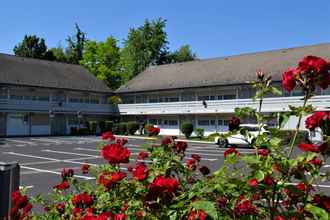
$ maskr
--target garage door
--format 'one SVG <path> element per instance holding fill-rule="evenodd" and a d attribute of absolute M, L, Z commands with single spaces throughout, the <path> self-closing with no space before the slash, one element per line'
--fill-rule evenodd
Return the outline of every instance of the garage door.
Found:
<path fill-rule="evenodd" d="M 8 136 L 25 135 L 29 135 L 29 127 L 28 116 L 27 114 L 19 113 L 11 113 L 7 114 L 7 134 Z"/>

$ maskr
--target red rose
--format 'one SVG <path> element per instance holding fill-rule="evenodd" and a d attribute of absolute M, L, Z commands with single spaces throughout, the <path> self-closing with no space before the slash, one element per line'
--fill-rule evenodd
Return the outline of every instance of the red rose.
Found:
<path fill-rule="evenodd" d="M 176 151 L 178 153 L 184 153 L 188 145 L 187 146 L 187 142 L 178 141 L 173 147 Z"/>
<path fill-rule="evenodd" d="M 143 160 L 149 157 L 149 153 L 144 151 L 143 151 L 139 152 L 139 153 L 137 157 L 138 160 Z"/>
<path fill-rule="evenodd" d="M 65 181 L 61 183 L 54 186 L 53 188 L 61 191 L 65 190 L 69 188 L 70 188 L 70 183 L 67 181 Z"/>
<path fill-rule="evenodd" d="M 263 180 L 265 184 L 265 185 L 269 186 L 273 186 L 274 184 L 274 180 L 268 175 L 266 176 L 265 176 L 264 180 Z"/>
<path fill-rule="evenodd" d="M 133 175 L 137 180 L 142 181 L 146 179 L 148 175 L 148 171 L 146 167 L 143 163 L 138 163 L 136 167 L 134 171 L 133 170 Z"/>
<path fill-rule="evenodd" d="M 209 174 L 210 174 L 210 170 L 207 166 L 203 166 L 199 168 L 199 171 L 205 176 Z"/>
<path fill-rule="evenodd" d="M 217 199 L 217 205 L 219 209 L 224 209 L 226 206 L 228 202 L 228 199 L 225 197 L 221 197 Z"/>
<path fill-rule="evenodd" d="M 81 166 L 81 170 L 83 174 L 88 174 L 89 172 L 90 165 L 88 164 L 84 164 Z"/>
<path fill-rule="evenodd" d="M 98 180 L 99 184 L 103 185 L 105 188 L 109 189 L 116 183 L 117 183 L 123 179 L 127 176 L 126 173 L 120 172 L 120 171 L 118 172 L 107 172 L 103 173 L 100 175 Z"/>
<path fill-rule="evenodd" d="M 276 215 L 275 220 L 285 220 L 285 218 L 281 216 L 277 216 Z"/>
<path fill-rule="evenodd" d="M 113 220 L 125 220 L 126 219 L 126 215 L 123 213 L 118 213 L 120 214 L 116 214 L 113 216 Z"/>
<path fill-rule="evenodd" d="M 287 71 L 282 74 L 282 84 L 285 90 L 289 91 L 289 92 L 293 90 L 295 88 L 296 84 L 295 78 L 295 74 L 293 69 L 288 69 Z"/>
<path fill-rule="evenodd" d="M 200 210 L 196 210 L 198 211 L 192 211 L 190 212 L 187 220 L 197 220 L 195 219 L 201 220 L 205 220 L 207 216 L 208 215 L 204 212 L 206 211 Z"/>
<path fill-rule="evenodd" d="M 70 178 L 74 176 L 74 170 L 69 168 L 69 169 L 64 168 L 61 173 L 62 181 L 66 181 L 69 177 Z"/>
<path fill-rule="evenodd" d="M 160 198 L 161 202 L 160 200 L 161 203 L 166 203 L 170 202 L 175 195 L 180 186 L 180 184 L 175 178 L 162 176 L 157 176 L 149 186 L 149 190 L 148 193 L 145 198 L 146 204 L 151 205 L 150 207 L 153 207 L 154 203 L 154 201 L 159 201 Z"/>
<path fill-rule="evenodd" d="M 312 201 L 313 203 L 314 204 L 324 209 L 329 213 L 330 213 L 330 198 L 329 196 L 316 194 L 316 196 L 315 194 Z"/>
<path fill-rule="evenodd" d="M 120 145 L 126 145 L 124 144 L 128 143 L 128 139 L 123 138 L 122 139 L 118 139 L 117 138 L 116 143 Z"/>
<path fill-rule="evenodd" d="M 84 193 L 81 193 L 77 194 L 72 197 L 72 204 L 76 207 L 87 207 L 91 206 L 94 202 L 94 197 L 87 193 L 82 192 Z"/>
<path fill-rule="evenodd" d="M 135 214 L 137 218 L 138 219 L 142 219 L 144 216 L 144 212 L 141 210 L 137 210 L 135 213 Z"/>
<path fill-rule="evenodd" d="M 236 156 L 240 156 L 240 153 L 234 148 L 230 148 L 224 152 L 224 155 L 225 159 L 228 155 L 232 154 L 235 154 Z"/>
<path fill-rule="evenodd" d="M 101 151 L 102 155 L 106 161 L 107 159 L 110 164 L 128 163 L 129 162 L 130 152 L 128 149 L 128 148 L 121 146 L 123 145 L 115 144 L 109 144 L 105 146 L 104 146 Z"/>
<path fill-rule="evenodd" d="M 194 159 L 189 159 L 186 163 L 187 168 L 191 170 L 195 170 L 196 168 L 196 160 Z"/>
<path fill-rule="evenodd" d="M 148 126 L 148 131 L 150 136 L 157 136 L 160 132 L 160 128 L 158 127 L 150 126 L 149 128 Z"/>
<path fill-rule="evenodd" d="M 255 178 L 251 179 L 248 181 L 248 183 L 249 185 L 253 187 L 259 186 L 258 185 L 258 180 Z"/>
<path fill-rule="evenodd" d="M 301 144 L 298 145 L 298 146 L 301 150 L 306 151 L 318 153 L 320 152 L 318 146 L 314 144 L 301 143 Z"/>
<path fill-rule="evenodd" d="M 318 157 L 314 157 L 313 159 L 308 162 L 316 166 L 320 167 L 322 164 L 322 162 L 320 158 Z"/>
<path fill-rule="evenodd" d="M 57 210 L 59 214 L 63 214 L 65 210 L 65 205 L 62 203 L 60 203 L 56 205 L 56 210 Z"/>
<path fill-rule="evenodd" d="M 111 140 L 111 141 L 115 140 L 115 137 L 111 131 L 106 132 L 102 133 L 102 139 L 105 140 Z"/>
<path fill-rule="evenodd" d="M 233 116 L 229 122 L 228 127 L 229 125 L 229 131 L 233 131 L 239 129 L 240 121 L 240 119 L 239 118 L 234 116 L 234 118 Z"/>
<path fill-rule="evenodd" d="M 258 213 L 256 208 L 252 203 L 251 201 L 243 198 L 238 200 L 234 208 L 234 210 L 235 216 L 240 217 L 246 215 L 250 215 Z"/>
<path fill-rule="evenodd" d="M 201 156 L 197 154 L 192 154 L 191 157 L 198 162 L 201 160 Z"/>
<path fill-rule="evenodd" d="M 302 191 L 305 191 L 306 189 L 306 187 L 304 183 L 302 182 L 300 183 L 298 183 L 296 187 L 298 189 Z"/>
<path fill-rule="evenodd" d="M 172 143 L 173 143 L 173 138 L 171 137 L 166 137 L 162 139 L 162 145 L 168 145 Z"/>
<path fill-rule="evenodd" d="M 258 151 L 258 155 L 265 157 L 267 157 L 269 153 L 269 150 L 267 149 L 259 149 Z"/>

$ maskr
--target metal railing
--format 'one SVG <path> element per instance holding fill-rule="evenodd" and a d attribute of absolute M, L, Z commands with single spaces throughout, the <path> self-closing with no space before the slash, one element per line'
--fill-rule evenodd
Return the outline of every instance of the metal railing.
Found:
<path fill-rule="evenodd" d="M 258 102 L 251 99 L 235 99 L 231 100 L 212 100 L 206 101 L 206 107 L 202 101 L 177 102 L 159 103 L 126 104 L 118 104 L 118 110 L 121 115 L 136 115 L 169 114 L 194 114 L 217 113 L 234 113 L 235 107 L 247 107 L 258 108 Z M 281 112 L 289 110 L 289 105 L 295 106 L 299 106 L 303 104 L 302 98 L 300 95 L 295 97 L 286 97 L 266 98 L 264 99 L 262 111 L 265 112 Z M 319 109 L 326 109 L 330 108 L 330 95 L 324 95 L 322 96 L 316 96 L 309 100 L 310 104 Z"/>

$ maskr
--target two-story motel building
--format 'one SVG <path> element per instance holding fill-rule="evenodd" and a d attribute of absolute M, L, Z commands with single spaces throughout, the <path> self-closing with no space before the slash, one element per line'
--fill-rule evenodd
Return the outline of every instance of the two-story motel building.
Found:
<path fill-rule="evenodd" d="M 257 103 L 250 98 L 256 93 L 248 82 L 255 79 L 255 73 L 257 69 L 261 69 L 267 74 L 272 74 L 274 85 L 281 89 L 281 74 L 289 67 L 295 67 L 302 58 L 307 55 L 313 55 L 330 59 L 330 43 L 317 45 L 232 56 L 214 59 L 200 60 L 188 62 L 150 67 L 114 92 L 123 99 L 123 103 L 117 106 L 113 106 L 107 103 L 108 96 L 115 95 L 109 88 L 81 66 L 20 57 L 10 55 L 0 54 L 0 136 L 33 135 L 69 135 L 71 127 L 79 127 L 82 121 L 89 120 L 101 121 L 107 119 L 112 115 L 120 115 L 123 120 L 154 124 L 161 128 L 161 134 L 179 135 L 181 122 L 190 120 L 196 128 L 205 128 L 205 134 L 226 130 L 229 118 L 234 115 L 234 108 L 248 106 L 257 108 Z M 290 93 L 283 91 L 283 95 L 279 97 L 266 97 L 262 111 L 266 114 L 270 112 L 282 112 L 288 110 L 288 105 L 302 105 L 301 94 L 298 90 Z M 322 91 L 318 89 L 317 94 L 310 102 L 319 109 L 330 109 L 330 89 Z M 296 118 L 291 118 L 286 128 L 292 128 Z M 271 124 L 277 124 L 275 119 Z"/>
<path fill-rule="evenodd" d="M 103 120 L 113 113 L 111 105 L 107 104 L 107 99 L 112 93 L 110 89 L 102 82 L 96 79 L 94 76 L 81 66 L 28 58 L 17 57 L 10 55 L 0 54 L 0 136 L 33 135 L 65 135 L 70 133 L 70 127 L 78 127 L 83 120 Z"/>
<path fill-rule="evenodd" d="M 159 126 L 162 134 L 179 135 L 180 124 L 184 121 L 189 120 L 198 128 L 204 128 L 206 134 L 227 129 L 228 119 L 233 115 L 235 107 L 252 107 L 257 108 L 257 103 L 252 101 L 255 91 L 248 82 L 256 79 L 255 71 L 260 69 L 267 74 L 272 75 L 273 84 L 281 89 L 281 74 L 289 67 L 295 67 L 302 58 L 307 55 L 316 55 L 330 60 L 330 43 L 309 46 L 246 54 L 215 59 L 199 60 L 190 62 L 150 67 L 117 90 L 116 93 L 123 99 L 123 104 L 118 105 L 119 112 L 125 120 L 131 120 L 144 121 Z M 266 113 L 288 111 L 288 105 L 302 105 L 301 94 L 299 90 L 288 93 L 284 91 L 281 97 L 266 97 L 262 111 Z M 315 97 L 310 102 L 319 109 L 330 109 L 330 89 L 318 90 Z M 291 118 L 286 128 L 293 128 L 296 118 Z M 273 120 L 272 125 L 276 124 L 278 120 Z"/>

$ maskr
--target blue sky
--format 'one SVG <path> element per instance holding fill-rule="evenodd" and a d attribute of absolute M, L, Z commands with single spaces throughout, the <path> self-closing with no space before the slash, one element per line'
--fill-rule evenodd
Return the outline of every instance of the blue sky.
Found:
<path fill-rule="evenodd" d="M 65 38 L 74 31 L 74 25 L 76 21 L 87 34 L 89 39 L 103 40 L 111 34 L 121 42 L 126 36 L 129 28 L 143 24 L 145 19 L 152 19 L 160 17 L 167 19 L 167 29 L 170 48 L 173 50 L 184 44 L 190 44 L 200 58 L 207 58 L 274 49 L 314 44 L 325 42 L 330 42 L 330 0 L 248 0 L 165 0 L 161 1 L 151 0 L 56 0 L 11 0 L 1 2 L 0 15 L 0 27 L 2 31 L 0 43 L 0 52 L 11 53 L 14 45 L 22 39 L 25 34 L 35 34 L 46 39 L 47 46 L 54 47 L 60 43 L 65 44 Z"/>

